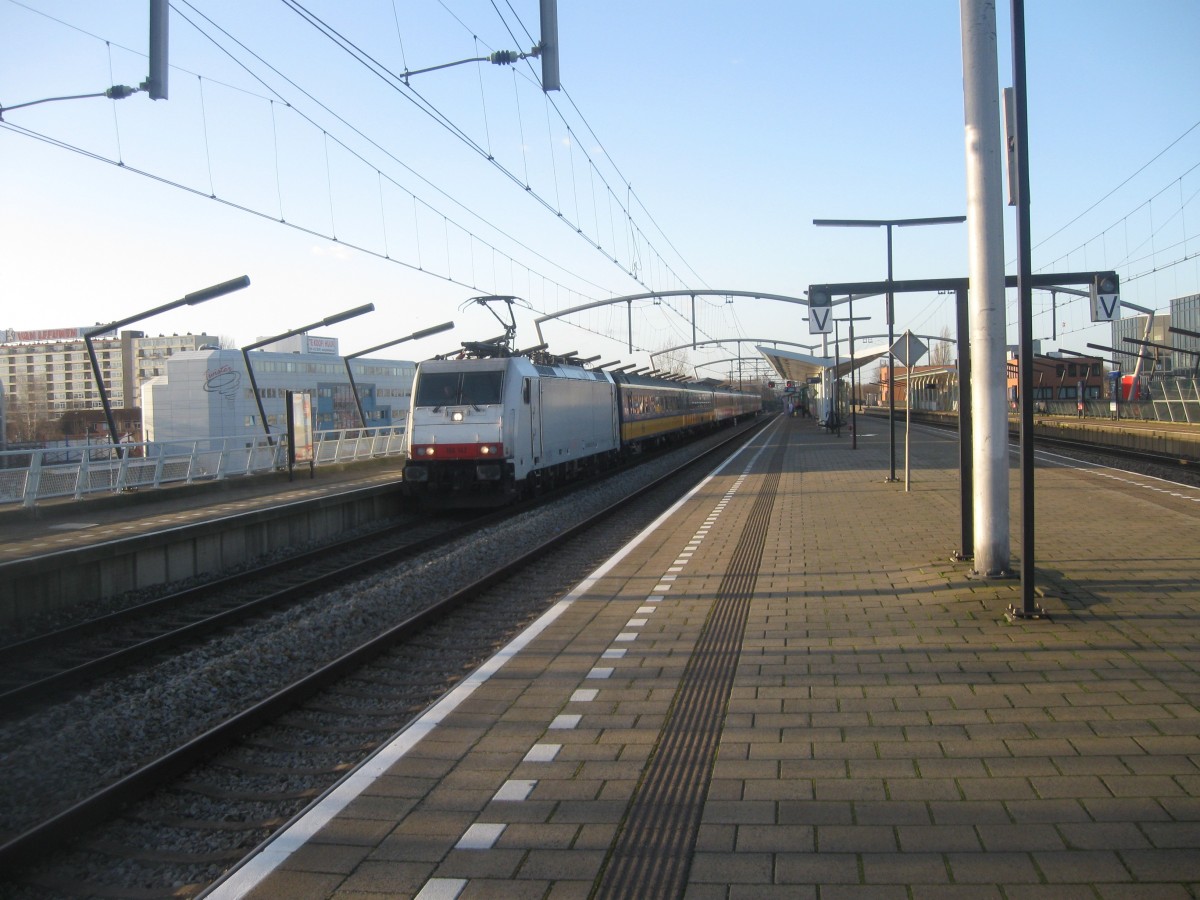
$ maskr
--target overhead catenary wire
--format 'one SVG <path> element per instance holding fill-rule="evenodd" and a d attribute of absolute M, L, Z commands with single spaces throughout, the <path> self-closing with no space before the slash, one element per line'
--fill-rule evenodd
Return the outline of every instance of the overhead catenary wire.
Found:
<path fill-rule="evenodd" d="M 120 126 L 119 116 L 116 103 L 112 104 L 113 122 L 118 158 L 122 158 L 123 152 L 122 153 Z M 105 41 L 108 63 L 110 84 L 115 84 L 116 79 L 113 73 L 112 56 L 112 46 L 110 42 Z"/>
<path fill-rule="evenodd" d="M 624 176 L 587 120 L 564 85 L 560 91 L 567 99 L 594 142 L 598 146 L 631 197 L 636 197 L 638 203 L 656 230 L 663 238 L 676 256 L 692 274 L 702 286 L 708 287 L 670 240 L 641 200 L 634 192 L 628 179 Z M 599 170 L 587 149 L 577 138 L 566 117 L 553 99 L 547 95 L 546 100 L 555 111 L 567 131 L 569 143 L 572 148 L 578 147 L 594 170 L 600 177 L 611 199 L 615 199 L 618 206 L 626 216 L 627 221 L 633 222 L 632 211 L 619 198 L 607 180 Z M 520 44 L 520 41 L 497 6 L 495 0 L 491 0 L 492 5 L 514 44 Z M 506 4 L 530 43 L 534 42 L 532 35 L 510 3 L 506 0 Z M 475 38 L 475 32 L 461 18 L 446 7 L 445 3 L 440 3 L 460 26 Z M 684 285 L 688 282 L 668 267 L 679 286 Z M 569 222 L 581 234 L 586 235 L 578 224 Z M 531 71 L 532 80 L 540 85 L 536 73 Z M 531 67 L 531 63 L 526 59 L 526 65 Z"/>
<path fill-rule="evenodd" d="M 591 181 L 593 214 L 592 233 L 598 235 L 601 229 L 599 218 L 600 204 L 597 197 L 607 192 L 611 212 L 616 212 L 611 208 L 614 204 L 625 219 L 625 226 L 622 230 L 625 235 L 628 252 L 627 259 L 634 260 L 641 278 L 652 281 L 658 276 L 666 273 L 680 281 L 679 276 L 665 258 L 653 245 L 656 241 L 650 238 L 648 230 L 643 228 L 640 219 L 650 222 L 661 236 L 665 239 L 665 235 L 629 182 L 621 173 L 590 125 L 582 115 L 572 97 L 564 93 L 570 100 L 570 104 L 583 123 L 585 131 L 595 139 L 592 143 L 601 146 L 602 156 L 597 157 L 589 153 L 584 141 L 579 138 L 580 132 L 569 123 L 560 108 L 551 101 L 547 107 L 547 118 L 549 123 L 550 114 L 549 110 L 554 109 L 567 130 L 569 153 L 578 150 L 586 160 L 590 168 L 589 177 Z M 383 195 L 385 189 L 384 180 L 390 181 L 397 188 L 412 196 L 415 211 L 419 204 L 424 208 L 427 204 L 380 169 L 367 161 L 367 159 L 303 112 L 277 92 L 270 90 L 276 96 L 265 98 L 270 104 L 273 139 L 275 143 L 276 173 L 276 198 L 278 205 L 277 217 L 238 202 L 236 198 L 230 199 L 217 196 L 217 187 L 214 182 L 214 165 L 221 160 L 214 160 L 212 148 L 208 145 L 207 132 L 207 123 L 205 123 L 205 157 L 207 162 L 209 185 L 207 196 L 227 206 L 277 221 L 282 221 L 285 217 L 285 205 L 279 170 L 279 144 L 281 136 L 279 132 L 278 111 L 275 107 L 276 102 L 291 110 L 321 132 L 324 144 L 327 189 L 329 193 L 329 207 L 331 239 L 337 242 L 338 236 L 337 222 L 335 216 L 331 171 L 329 141 L 340 145 L 365 165 L 371 166 L 376 174 L 377 186 L 380 193 L 381 212 L 380 221 L 386 223 L 388 216 L 387 204 Z M 550 283 L 552 289 L 545 294 L 550 297 L 555 291 L 576 294 L 577 290 L 547 277 L 526 266 L 510 255 L 442 214 L 444 218 L 443 227 L 447 234 L 451 224 L 456 228 L 461 228 L 471 242 L 469 248 L 472 255 L 472 263 L 469 275 L 465 275 L 460 271 L 450 271 L 449 251 L 447 255 L 447 264 L 448 274 L 445 279 L 460 284 L 476 281 L 475 255 L 477 250 L 473 242 L 476 238 L 483 244 L 491 248 L 494 256 L 508 257 L 510 271 L 519 266 L 525 267 L 528 279 L 532 280 L 532 275 L 542 275 L 541 281 Z M 517 240 L 514 235 L 490 222 L 468 206 L 455 199 L 436 185 L 419 175 L 389 154 L 390 158 L 407 169 L 439 193 L 517 246 L 554 266 L 562 268 L 557 263 L 525 244 Z M 215 108 L 212 86 L 223 83 L 217 80 L 197 75 L 201 93 L 202 116 L 210 113 L 209 106 Z M 582 218 L 582 209 L 586 202 L 586 194 L 581 204 L 578 192 L 579 186 L 575 178 L 574 160 L 571 161 L 572 193 L 575 199 L 574 210 L 575 222 L 569 222 L 577 232 L 583 233 L 582 223 L 578 221 Z M 625 195 L 625 200 L 615 191 L 597 163 L 598 159 L 602 160 L 620 175 Z M 198 191 L 193 187 L 164 178 L 147 171 L 129 168 L 134 172 L 172 186 L 204 196 L 203 191 Z M 416 245 L 418 264 L 415 268 L 438 277 L 444 277 L 435 272 L 427 271 L 421 267 L 421 256 L 422 228 L 416 227 Z M 387 232 L 386 224 L 383 230 L 384 246 L 382 257 L 406 266 L 411 267 L 406 261 L 391 258 L 390 251 L 387 245 Z M 293 228 L 323 237 L 318 229 L 306 228 L 297 223 L 282 222 Z M 610 245 L 614 252 L 605 254 L 617 265 L 625 268 L 615 255 L 617 244 L 615 237 Z M 359 136 L 370 141 L 363 132 L 353 127 L 343 118 L 337 117 L 339 121 L 349 127 Z M 348 246 L 379 256 L 374 250 L 351 243 L 341 242 Z M 67 142 L 62 142 L 57 145 L 78 152 L 89 153 L 82 148 L 74 147 Z M 585 283 L 595 290 L 610 293 L 598 284 L 581 279 Z M 668 238 L 667 244 L 679 259 L 686 262 Z M 401 34 L 397 11 L 393 0 L 393 13 L 396 18 L 397 35 Z M 610 214 L 609 219 L 610 224 L 615 230 L 616 220 L 619 216 Z M 559 186 L 560 173 L 555 172 L 555 187 Z M 560 197 L 553 208 L 557 210 L 561 205 L 564 198 Z M 223 85 L 232 89 L 244 91 L 245 89 L 231 85 Z M 117 164 L 103 156 L 95 156 L 106 162 Z M 182 0 L 183 3 L 195 10 L 187 0 Z M 322 105 L 325 110 L 333 114 L 329 107 Z M 677 310 L 671 309 L 674 315 L 681 315 Z M 173 9 L 179 11 L 179 6 L 173 3 Z M 208 92 L 205 89 L 204 81 L 208 81 Z M 567 218 L 558 210 L 558 217 Z M 289 84 L 299 88 L 289 78 Z M 549 136 L 553 143 L 553 131 Z M 507 7 L 512 11 L 512 6 L 510 2 Z M 373 146 L 383 148 L 371 141 Z M 599 247 L 598 237 L 594 243 Z M 313 99 L 306 91 L 305 96 Z M 242 65 L 248 72 L 252 70 Z M 493 273 L 497 270 L 493 264 Z M 574 277 L 578 277 L 575 273 L 571 272 Z M 587 191 L 587 185 L 582 190 Z M 429 235 L 424 235 L 427 241 Z M 202 33 L 203 29 L 196 29 Z M 261 84 L 267 85 L 259 79 Z"/>
<path fill-rule="evenodd" d="M 404 47 L 403 35 L 401 30 L 398 10 L 396 6 L 396 0 L 392 0 L 392 8 L 402 63 L 407 67 L 407 62 Z"/>
<path fill-rule="evenodd" d="M 1155 192 L 1123 216 L 1113 222 L 1100 232 L 1043 267 L 1042 271 L 1057 264 L 1075 253 L 1086 249 L 1087 245 L 1098 239 L 1103 239 L 1108 232 L 1113 230 L 1119 225 L 1127 225 L 1129 219 L 1142 209 L 1149 206 L 1153 201 L 1173 188 L 1178 182 L 1181 186 L 1182 179 L 1200 169 L 1200 162 L 1190 166 L 1160 189 Z M 1123 263 L 1116 263 L 1111 268 L 1117 268 Z M 1187 202 L 1190 203 L 1195 197 L 1195 193 Z M 1126 254 L 1127 259 L 1130 252 L 1127 247 Z M 1181 200 L 1181 211 L 1184 205 Z"/>
<path fill-rule="evenodd" d="M 604 288 L 568 270 L 497 225 L 493 223 L 423 176 L 299 85 L 198 10 L 187 0 L 181 0 L 222 34 L 288 84 L 355 134 L 383 153 L 392 161 L 450 202 L 514 244 L 542 261 L 574 276 L 582 283 L 603 292 Z M 315 129 L 326 132 L 321 126 L 285 98 L 253 72 L 203 29 L 185 15 L 181 14 L 182 18 L 244 70 L 284 105 Z M 417 195 L 385 175 L 390 182 L 413 197 L 415 205 L 418 201 Z M 369 164 L 362 156 L 339 140 L 341 146 L 365 164 Z M 470 230 L 454 223 L 465 231 Z"/>
<path fill-rule="evenodd" d="M 209 199 L 229 208 L 279 224 L 299 232 L 320 238 L 330 239 L 329 235 L 293 222 L 281 221 L 270 214 L 216 195 L 207 194 L 202 190 L 99 154 L 95 152 L 47 135 L 7 122 L 0 121 L 0 130 L 6 130 L 120 169 L 196 196 Z M 482 286 L 455 279 L 431 270 L 397 258 L 384 255 L 366 246 L 342 239 L 339 244 L 348 248 L 461 287 L 476 291 L 485 290 Z M 527 301 L 526 308 L 536 315 L 546 315 L 547 311 Z M 624 339 L 618 336 L 590 332 L 623 343 Z M 563 286 L 539 273 L 535 273 L 557 288 Z M 634 349 L 642 350 L 647 349 L 639 346 Z"/>
<path fill-rule="evenodd" d="M 1121 272 L 1121 285 L 1131 285 L 1167 270 L 1178 272 L 1179 266 L 1200 256 L 1189 252 L 1187 246 L 1196 236 L 1187 234 L 1185 210 L 1200 194 L 1200 189 L 1194 190 L 1189 196 L 1184 193 L 1183 180 L 1200 170 L 1200 162 L 1191 165 L 1097 234 L 1040 268 L 1039 272 L 1051 270 L 1078 252 L 1084 253 L 1084 269 L 1103 268 Z M 1154 223 L 1153 203 L 1177 188 L 1179 192 L 1179 204 L 1172 214 Z M 1128 178 L 1085 211 L 1089 212 L 1161 157 L 1167 151 L 1199 126 L 1199 121 Z M 1150 220 L 1146 237 L 1134 245 L 1130 243 L 1130 221 L 1145 210 Z M 1120 228 L 1124 247 L 1119 260 L 1109 262 L 1108 234 Z M 1180 238 L 1172 243 L 1157 247 L 1154 240 L 1177 219 L 1180 223 Z M 1101 262 L 1097 264 L 1088 262 L 1088 247 L 1098 240 L 1102 243 Z M 1069 296 L 1057 306 L 1061 315 L 1084 301 L 1079 296 Z M 1184 251 L 1180 257 L 1161 264 L 1154 262 L 1159 255 L 1182 246 Z M 1080 328 L 1068 328 L 1065 321 L 1057 333 L 1065 335 L 1085 330 L 1091 323 Z M 1149 268 L 1141 271 L 1131 271 L 1134 266 L 1147 260 L 1151 263 Z M 1148 244 L 1150 248 L 1149 254 L 1138 255 Z M 1034 314 L 1039 317 L 1050 314 L 1044 310 Z"/>
<path fill-rule="evenodd" d="M 596 250 L 632 276 L 632 272 L 618 259 L 607 251 L 545 198 L 535 191 L 511 170 L 488 152 L 401 76 L 379 62 L 307 9 L 296 0 L 280 0 L 291 9 L 393 90 L 446 129 L 540 204 L 558 217 Z"/>
<path fill-rule="evenodd" d="M 1144 171 L 1197 128 L 1200 127 L 1200 120 L 1190 126 L 1174 140 L 1129 176 L 1086 209 L 1055 231 L 1050 234 L 1033 246 L 1035 250 L 1087 215 Z"/>
<path fill-rule="evenodd" d="M 614 171 L 621 179 L 627 188 L 631 197 L 636 197 L 629 181 L 622 173 L 570 94 L 564 86 L 561 91 L 567 98 L 578 117 L 612 166 Z M 690 265 L 674 245 L 642 202 L 637 196 L 638 203 L 656 229 L 683 264 L 696 278 L 702 287 L 709 287 Z M 527 27 L 512 7 L 510 0 L 505 1 L 514 17 L 521 26 L 528 40 L 533 40 Z M 550 101 L 564 122 L 567 121 L 552 99 Z M 509 33 L 513 40 L 517 40 L 509 28 Z M 495 0 L 491 0 L 495 9 Z M 496 14 L 500 15 L 498 7 Z"/>
<path fill-rule="evenodd" d="M 1150 228 L 1154 233 L 1131 250 L 1129 242 L 1129 220 L 1144 208 L 1149 210 L 1153 201 L 1178 184 L 1181 196 L 1180 206 L 1177 215 L 1185 223 L 1182 180 L 1200 167 L 1198 163 L 1192 165 L 1162 188 L 1156 191 L 1128 212 L 1087 240 L 1043 265 L 1039 266 L 1038 272 L 1051 270 L 1077 253 L 1083 252 L 1085 259 L 1084 268 L 1102 267 L 1117 270 L 1127 268 L 1136 262 L 1134 255 L 1175 217 L 1170 218 Z M 1077 215 L 1034 245 L 1034 249 L 1041 247 L 1092 212 L 1143 173 L 1167 153 L 1200 127 L 1200 120 L 1191 125 L 1127 177 Z M 1122 283 L 1128 285 L 1168 269 L 1173 269 L 1195 257 L 1186 253 L 1186 246 L 1183 257 L 1138 273 L 1127 272 L 1121 275 Z M 1110 264 L 1107 237 L 1118 226 L 1123 230 L 1125 249 L 1120 262 Z M 1087 262 L 1088 246 L 1098 240 L 1103 244 L 1102 261 L 1098 266 Z M 1061 314 L 1081 302 L 1081 298 L 1070 296 L 1058 307 Z M 1063 335 L 1085 330 L 1088 326 L 1076 329 L 1058 331 Z M 1158 254 L 1179 244 L 1163 247 L 1151 254 L 1151 259 Z M 1183 242 L 1193 239 L 1187 235 L 1185 224 L 1183 230 Z M 1047 311 L 1040 311 L 1035 316 L 1047 315 Z M 1195 199 L 1194 193 L 1187 203 Z"/>

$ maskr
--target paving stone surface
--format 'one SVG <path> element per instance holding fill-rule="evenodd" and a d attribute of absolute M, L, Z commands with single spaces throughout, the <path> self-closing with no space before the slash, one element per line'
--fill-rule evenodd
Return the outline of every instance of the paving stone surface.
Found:
<path fill-rule="evenodd" d="M 691 840 L 686 898 L 1073 898 L 1196 897 L 1200 885 L 1200 491 L 1045 456 L 1036 469 L 1035 570 L 1041 619 L 1007 618 L 1006 609 L 1024 605 L 1020 580 L 975 577 L 969 562 L 952 561 L 960 536 L 956 437 L 914 426 L 908 485 L 888 481 L 888 425 L 860 418 L 858 438 L 827 436 L 808 420 L 783 419 L 695 493 L 604 576 L 586 584 L 513 662 L 361 793 L 303 849 L 282 858 L 251 887 L 232 879 L 215 896 L 294 897 L 587 897 L 600 879 L 673 708 L 675 696 L 778 445 L 785 447 L 733 681 L 725 706 L 717 755 L 708 770 L 700 825 Z M 1019 483 L 1015 466 L 1011 472 L 1011 569 L 1020 571 Z M 487 849 L 465 849 L 464 835 L 497 833 Z"/>

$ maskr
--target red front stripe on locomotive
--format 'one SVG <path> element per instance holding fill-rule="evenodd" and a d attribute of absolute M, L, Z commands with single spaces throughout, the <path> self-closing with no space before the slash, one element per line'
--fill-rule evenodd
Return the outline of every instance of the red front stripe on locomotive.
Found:
<path fill-rule="evenodd" d="M 503 449 L 500 444 L 492 443 L 440 443 L 413 445 L 410 449 L 410 458 L 414 460 L 456 460 L 495 459 L 503 456 Z"/>

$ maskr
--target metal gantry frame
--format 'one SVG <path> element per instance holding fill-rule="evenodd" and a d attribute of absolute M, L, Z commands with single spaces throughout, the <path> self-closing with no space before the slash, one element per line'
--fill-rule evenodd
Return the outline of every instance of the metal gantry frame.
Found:
<path fill-rule="evenodd" d="M 958 224 L 966 221 L 966 216 L 953 216 L 891 219 L 813 219 L 814 226 L 852 227 L 882 227 L 886 228 L 887 266 L 887 285 L 893 285 L 893 252 L 892 231 L 893 227 L 925 226 L 943 224 Z M 896 481 L 894 381 L 893 375 L 895 366 L 894 356 L 889 352 L 889 476 L 888 481 Z M 894 291 L 888 287 L 886 306 L 889 348 L 894 345 Z"/>
<path fill-rule="evenodd" d="M 883 282 L 859 282 L 810 285 L 810 293 L 819 289 L 830 294 L 858 294 L 886 290 L 889 294 L 949 291 L 956 295 L 956 327 L 958 336 L 960 385 L 971 383 L 971 369 L 967 296 L 969 285 L 968 278 L 942 278 Z M 973 559 L 974 532 L 973 509 L 972 423 L 970 393 L 959 390 L 959 461 L 961 486 L 960 509 L 960 550 L 954 554 L 959 559 Z M 1091 284 L 1096 277 L 1118 278 L 1114 271 L 1031 274 L 1026 281 L 1029 290 L 1063 284 Z M 1021 431 L 1021 454 L 1023 462 L 1028 459 L 1028 470 L 1022 465 L 1022 512 L 1031 523 L 1035 489 L 1032 476 L 1033 436 L 1031 427 Z M 1025 608 L 1033 603 L 1034 579 L 1034 535 L 1031 529 L 1023 535 L 1021 579 Z M 1032 416 L 1032 379 L 1025 379 L 1019 387 L 1021 408 Z M 1018 287 L 1018 276 L 1006 276 L 1005 289 Z M 1029 358 L 1032 359 L 1032 339 L 1029 335 Z M 1018 615 L 1022 612 L 1010 608 L 1009 612 Z"/>

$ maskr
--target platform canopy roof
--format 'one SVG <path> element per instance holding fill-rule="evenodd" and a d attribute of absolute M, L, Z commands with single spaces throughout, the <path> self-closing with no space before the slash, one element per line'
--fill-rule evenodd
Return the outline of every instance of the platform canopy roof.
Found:
<path fill-rule="evenodd" d="M 958 373 L 957 367 L 953 365 L 933 366 L 917 367 L 909 372 L 901 372 L 896 375 L 896 381 L 912 380 L 914 386 L 956 378 Z"/>
<path fill-rule="evenodd" d="M 837 377 L 843 377 L 853 369 L 859 369 L 888 354 L 887 346 L 873 348 L 856 353 L 852 363 L 848 356 L 831 357 L 815 356 L 768 346 L 755 347 L 765 358 L 782 379 L 804 384 L 809 378 L 823 376 L 826 372 L 835 368 Z"/>

